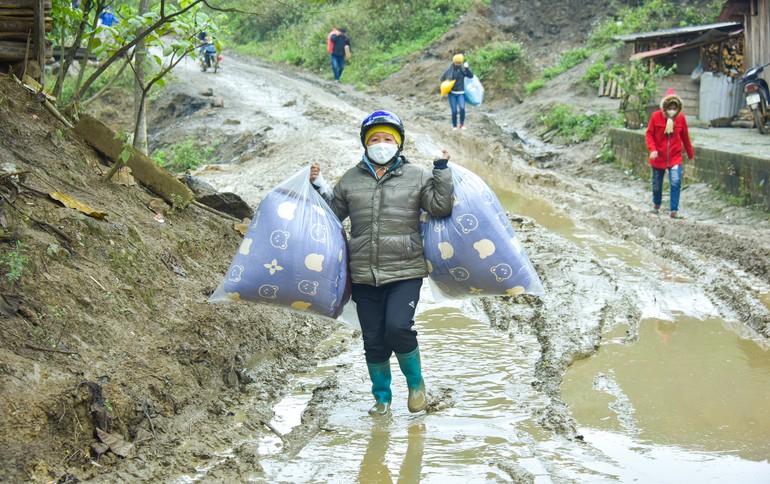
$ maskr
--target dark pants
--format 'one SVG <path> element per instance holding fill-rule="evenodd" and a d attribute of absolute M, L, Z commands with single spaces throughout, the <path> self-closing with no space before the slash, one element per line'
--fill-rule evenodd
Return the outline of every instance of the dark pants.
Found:
<path fill-rule="evenodd" d="M 415 311 L 419 298 L 422 279 L 412 279 L 396 282 L 377 287 L 364 284 L 352 284 L 352 298 L 357 306 L 357 312 L 362 331 L 366 361 L 370 363 L 378 363 L 388 360 L 393 352 L 401 354 L 413 351 L 417 346 L 417 331 L 413 329 Z"/>
<path fill-rule="evenodd" d="M 335 80 L 339 80 L 345 66 L 345 55 L 335 55 L 331 54 L 331 63 L 334 75 Z"/>
<path fill-rule="evenodd" d="M 459 112 L 459 121 L 460 125 L 464 125 L 465 111 L 465 94 L 455 94 L 450 92 L 448 95 L 448 99 L 449 101 L 452 114 L 452 123 L 453 127 L 458 127 L 458 110 Z"/>

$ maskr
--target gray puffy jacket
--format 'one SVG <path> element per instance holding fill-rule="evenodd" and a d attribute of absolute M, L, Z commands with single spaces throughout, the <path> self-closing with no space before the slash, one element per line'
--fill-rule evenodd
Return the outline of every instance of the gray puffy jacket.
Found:
<path fill-rule="evenodd" d="M 451 170 L 434 168 L 431 172 L 408 162 L 402 157 L 402 163 L 378 181 L 363 161 L 347 171 L 333 189 L 333 199 L 327 201 L 340 220 L 350 217 L 351 227 L 349 246 L 352 282 L 378 286 L 397 281 L 424 277 L 428 275 L 419 228 L 420 208 L 437 217 L 450 215 L 452 207 L 453 183 Z"/>

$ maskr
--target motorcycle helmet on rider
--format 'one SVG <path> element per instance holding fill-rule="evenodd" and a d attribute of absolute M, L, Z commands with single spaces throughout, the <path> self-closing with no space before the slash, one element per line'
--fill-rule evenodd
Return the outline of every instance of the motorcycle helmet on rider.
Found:
<path fill-rule="evenodd" d="M 405 131 L 402 120 L 395 114 L 391 112 L 383 110 L 378 110 L 367 116 L 362 122 L 360 130 L 360 137 L 362 145 L 365 150 L 365 155 L 369 158 L 367 143 L 368 135 L 375 126 L 385 126 L 395 130 L 398 136 L 394 136 L 398 144 L 398 148 L 395 154 L 385 163 L 389 163 L 398 158 L 403 149 L 405 138 Z"/>

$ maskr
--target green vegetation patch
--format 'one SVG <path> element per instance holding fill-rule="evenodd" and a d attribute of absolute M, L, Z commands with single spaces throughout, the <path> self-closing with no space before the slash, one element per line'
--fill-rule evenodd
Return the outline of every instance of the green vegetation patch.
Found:
<path fill-rule="evenodd" d="M 646 0 L 639 6 L 621 9 L 615 17 L 606 20 L 594 28 L 588 39 L 588 46 L 592 48 L 601 48 L 613 44 L 613 37 L 615 36 L 680 27 L 713 23 L 720 13 L 724 2 L 720 0 L 711 0 L 705 8 L 697 6 L 688 6 L 684 7 L 678 2 L 663 0 Z"/>
<path fill-rule="evenodd" d="M 173 173 L 177 173 L 198 168 L 203 165 L 212 163 L 216 146 L 214 145 L 199 146 L 194 140 L 190 139 L 182 142 L 164 146 L 165 147 L 155 151 L 152 156 L 156 163 Z"/>
<path fill-rule="evenodd" d="M 525 85 L 525 91 L 528 95 L 531 94 L 545 85 L 546 81 L 554 78 L 578 65 L 590 57 L 594 50 L 584 48 L 580 48 L 565 52 L 561 55 L 556 65 L 546 68 L 542 73 L 541 77 L 533 80 Z"/>
<path fill-rule="evenodd" d="M 319 72 L 328 78 L 332 77 L 329 55 L 326 48 L 328 34 L 333 27 L 346 27 L 351 41 L 352 58 L 347 62 L 343 76 L 346 82 L 376 84 L 398 70 L 411 56 L 443 35 L 475 1 L 471 0 L 406 0 L 398 2 L 382 2 L 371 0 L 342 0 L 334 2 L 272 2 L 261 7 L 261 16 L 234 16 L 232 45 L 241 45 L 236 49 L 271 62 L 285 62 Z"/>
<path fill-rule="evenodd" d="M 5 278 L 10 282 L 15 282 L 20 280 L 29 263 L 29 259 L 27 253 L 26 245 L 22 241 L 17 241 L 12 250 L 0 254 L 0 266 L 4 270 Z"/>
<path fill-rule="evenodd" d="M 474 73 L 482 80 L 490 78 L 501 78 L 501 86 L 510 88 L 515 87 L 522 71 L 529 72 L 530 68 L 524 61 L 522 48 L 520 44 L 508 41 L 496 41 L 477 49 L 471 50 L 467 55 L 468 60 L 473 63 L 472 68 Z"/>
<path fill-rule="evenodd" d="M 555 132 L 556 136 L 563 141 L 577 143 L 590 140 L 593 136 L 611 126 L 621 126 L 621 120 L 618 114 L 605 111 L 575 113 L 570 105 L 558 104 L 547 113 L 540 116 L 538 122 L 544 127 L 546 132 Z"/>

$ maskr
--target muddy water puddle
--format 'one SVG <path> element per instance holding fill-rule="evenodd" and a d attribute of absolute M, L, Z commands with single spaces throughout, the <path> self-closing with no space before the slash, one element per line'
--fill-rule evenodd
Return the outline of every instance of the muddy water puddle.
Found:
<path fill-rule="evenodd" d="M 754 461 L 765 461 L 770 454 L 770 360 L 767 352 L 753 342 L 739 339 L 718 320 L 681 317 L 676 322 L 651 319 L 642 322 L 638 341 L 632 345 L 609 342 L 604 344 L 595 356 L 573 364 L 565 376 L 562 391 L 576 419 L 585 427 L 599 431 L 626 433 L 643 442 L 674 446 L 699 452 L 722 453 Z"/>
<path fill-rule="evenodd" d="M 432 413 L 412 415 L 406 409 L 406 386 L 395 359 L 392 359 L 394 404 L 391 416 L 373 418 L 365 412 L 371 404 L 370 385 L 359 345 L 329 363 L 333 366 L 347 363 L 342 400 L 326 425 L 328 431 L 320 434 L 294 458 L 287 461 L 279 454 L 261 458 L 267 482 L 466 482 L 471 475 L 478 482 L 506 482 L 511 479 L 504 469 L 494 464 L 505 460 L 530 461 L 534 471 L 542 468 L 532 450 L 539 429 L 530 419 L 529 406 L 538 405 L 541 398 L 531 387 L 531 372 L 538 353 L 538 343 L 531 337 L 522 337 L 512 350 L 508 338 L 495 331 L 470 308 L 449 307 L 444 303 L 431 301 L 430 289 L 423 289 L 422 311 L 417 318 L 424 372 L 431 396 L 441 400 L 441 410 Z M 288 396 L 275 410 L 297 410 L 292 402 L 305 397 Z M 264 449 L 278 449 L 278 443 L 268 436 Z M 273 423 L 277 426 L 288 418 L 277 416 Z"/>

